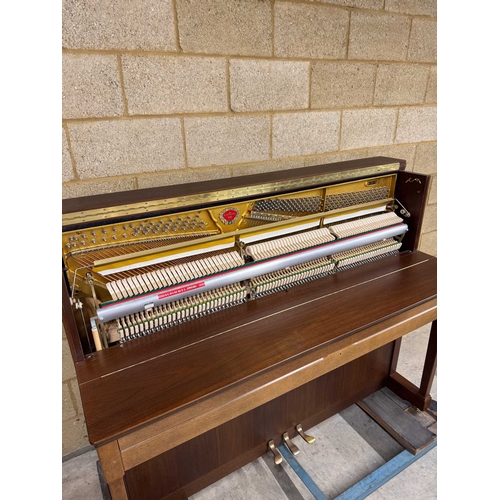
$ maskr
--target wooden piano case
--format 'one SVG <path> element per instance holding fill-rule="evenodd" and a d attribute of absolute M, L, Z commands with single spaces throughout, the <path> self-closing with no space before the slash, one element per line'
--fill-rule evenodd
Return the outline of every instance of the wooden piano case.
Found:
<path fill-rule="evenodd" d="M 90 441 L 96 446 L 103 472 L 113 499 L 183 499 L 267 452 L 270 439 L 278 446 L 285 431 L 294 438 L 298 423 L 306 430 L 386 385 L 421 409 L 426 409 L 431 402 L 429 393 L 436 365 L 437 306 L 436 259 L 416 250 L 428 188 L 428 177 L 404 171 L 404 161 L 379 157 L 248 177 L 64 201 L 64 213 L 168 196 L 235 188 L 245 185 L 266 184 L 334 172 L 358 171 L 397 161 L 399 168 L 395 199 L 411 216 L 408 221 L 409 230 L 400 254 L 365 264 L 253 300 L 96 352 L 84 345 L 70 299 L 70 288 L 63 271 L 63 319 L 74 360 Z M 433 323 L 420 387 L 416 387 L 397 373 L 397 362 L 401 337 L 428 323 Z"/>

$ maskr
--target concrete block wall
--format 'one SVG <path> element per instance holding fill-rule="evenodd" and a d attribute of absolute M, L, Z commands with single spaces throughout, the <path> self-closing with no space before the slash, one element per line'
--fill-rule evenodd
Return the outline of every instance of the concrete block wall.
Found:
<path fill-rule="evenodd" d="M 436 100 L 437 96 L 437 0 L 117 0 L 108 3 L 97 0 L 62 0 L 62 194 L 64 198 L 243 175 L 379 155 L 384 155 L 407 159 L 408 169 L 433 175 L 420 249 L 436 256 L 437 220 Z M 88 445 L 74 371 L 63 331 L 63 455 Z"/>

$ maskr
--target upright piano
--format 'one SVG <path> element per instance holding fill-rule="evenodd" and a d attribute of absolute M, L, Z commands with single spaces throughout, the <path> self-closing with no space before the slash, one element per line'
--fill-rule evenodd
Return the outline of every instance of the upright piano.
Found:
<path fill-rule="evenodd" d="M 430 389 L 436 366 L 437 309 L 436 258 L 417 250 L 430 177 L 405 170 L 406 161 L 383 156 L 269 173 L 63 200 L 62 229 L 62 256 L 63 322 L 73 357 L 90 441 L 96 448 L 112 500 L 184 499 L 267 452 L 274 454 L 276 464 L 282 460 L 277 446 L 299 435 L 308 440 L 307 429 L 386 386 L 422 410 L 430 407 Z M 402 336 L 426 324 L 432 324 L 420 387 L 398 374 L 397 363 Z"/>

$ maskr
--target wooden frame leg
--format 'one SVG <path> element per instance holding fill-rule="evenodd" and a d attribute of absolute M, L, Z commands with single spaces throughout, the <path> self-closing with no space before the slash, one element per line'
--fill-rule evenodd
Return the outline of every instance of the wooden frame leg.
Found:
<path fill-rule="evenodd" d="M 98 455 L 100 460 L 101 468 L 105 479 L 109 489 L 112 500 L 128 500 L 128 495 L 124 479 L 124 469 L 120 450 L 117 441 L 114 441 L 97 448 Z"/>
<path fill-rule="evenodd" d="M 426 356 L 422 375 L 419 393 L 422 396 L 426 397 L 430 393 L 437 366 L 437 319 L 432 323 Z"/>
<path fill-rule="evenodd" d="M 107 484 L 109 489 L 112 500 L 128 499 L 128 496 L 123 478 Z"/>
<path fill-rule="evenodd" d="M 437 320 L 434 320 L 432 323 L 422 375 L 420 387 L 416 386 L 396 371 L 397 359 L 399 352 L 396 352 L 392 364 L 392 371 L 387 380 L 387 387 L 400 397 L 408 401 L 421 410 L 427 410 L 431 403 L 430 391 L 435 374 L 437 365 Z M 399 343 L 395 349 L 399 350 Z"/>

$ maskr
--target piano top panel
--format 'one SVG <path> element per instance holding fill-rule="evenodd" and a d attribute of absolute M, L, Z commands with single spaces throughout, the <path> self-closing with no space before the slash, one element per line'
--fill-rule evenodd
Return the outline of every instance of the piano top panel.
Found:
<path fill-rule="evenodd" d="M 94 444 L 110 439 L 223 390 L 241 381 L 344 338 L 436 297 L 436 259 L 420 252 L 388 258 L 308 283 L 198 319 L 179 325 L 145 338 L 135 340 L 118 347 L 98 352 L 76 366 L 90 439 Z"/>
<path fill-rule="evenodd" d="M 152 214 L 159 213 L 165 210 L 154 208 L 157 202 L 163 200 L 172 200 L 165 207 L 175 206 L 184 209 L 192 207 L 202 207 L 219 202 L 250 199 L 252 196 L 290 192 L 302 188 L 331 184 L 335 179 L 321 182 L 321 176 L 330 175 L 339 175 L 338 181 L 351 180 L 390 171 L 404 170 L 406 165 L 405 160 L 386 157 L 374 157 L 281 171 L 276 171 L 260 174 L 177 185 L 143 189 L 66 199 L 62 200 L 63 226 L 70 228 L 79 227 L 84 213 L 95 220 L 107 220 L 112 212 L 113 207 L 120 207 L 121 212 L 128 211 L 127 217 L 132 213 L 143 214 L 148 213 Z M 383 170 L 384 166 L 392 166 L 390 170 Z"/>

